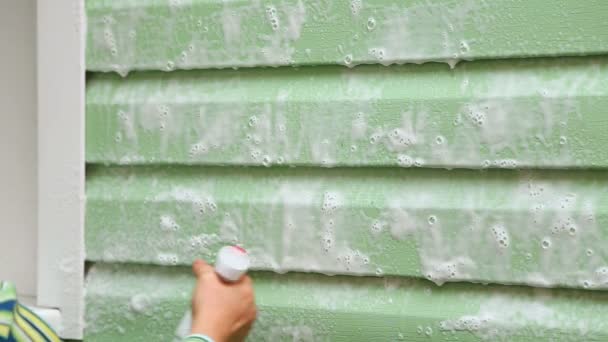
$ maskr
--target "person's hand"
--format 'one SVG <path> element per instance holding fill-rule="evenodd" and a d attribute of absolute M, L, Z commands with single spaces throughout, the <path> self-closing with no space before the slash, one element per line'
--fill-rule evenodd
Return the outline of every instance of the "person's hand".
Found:
<path fill-rule="evenodd" d="M 257 314 L 251 278 L 245 275 L 238 282 L 232 283 L 225 282 L 215 273 L 214 268 L 201 260 L 196 260 L 193 264 L 193 272 L 197 279 L 192 300 L 192 324 L 191 333 L 207 335 L 216 342 L 239 341 L 244 340 L 252 326 Z"/>

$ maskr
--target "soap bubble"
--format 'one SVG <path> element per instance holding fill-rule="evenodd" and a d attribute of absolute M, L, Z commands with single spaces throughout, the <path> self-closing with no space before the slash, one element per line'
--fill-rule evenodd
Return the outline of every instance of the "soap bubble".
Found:
<path fill-rule="evenodd" d="M 402 167 L 410 167 L 412 166 L 414 162 L 412 158 L 406 155 L 398 155 L 397 160 L 398 165 Z"/>
<path fill-rule="evenodd" d="M 361 9 L 362 5 L 362 0 L 351 0 L 350 8 L 353 15 L 357 15 Z"/>
<path fill-rule="evenodd" d="M 469 46 L 466 41 L 461 41 L 460 44 L 460 49 L 461 53 L 467 53 L 469 50 L 470 49 Z"/>
<path fill-rule="evenodd" d="M 371 31 L 376 27 L 376 21 L 373 17 L 369 17 L 367 21 L 367 28 L 370 32 Z"/>
<path fill-rule="evenodd" d="M 434 225 L 437 221 L 437 217 L 433 215 L 431 215 L 428 217 L 428 221 L 429 225 Z"/>
<path fill-rule="evenodd" d="M 436 137 L 436 143 L 439 145 L 443 144 L 445 142 L 445 138 L 442 136 L 440 135 Z"/>
<path fill-rule="evenodd" d="M 249 123 L 248 123 L 250 127 L 253 127 L 257 125 L 258 119 L 255 115 L 253 116 L 251 116 L 249 120 Z"/>
<path fill-rule="evenodd" d="M 380 138 L 380 135 L 378 134 L 373 134 L 370 138 L 370 143 L 372 144 L 376 144 Z"/>
<path fill-rule="evenodd" d="M 548 249 L 551 245 L 551 241 L 547 238 L 546 238 L 542 240 L 541 245 L 543 249 Z"/>
<path fill-rule="evenodd" d="M 251 154 L 252 159 L 257 160 L 259 157 L 261 153 L 259 150 L 253 150 L 252 149 Z"/>
<path fill-rule="evenodd" d="M 353 56 L 349 54 L 344 57 L 344 64 L 349 65 L 353 62 Z"/>

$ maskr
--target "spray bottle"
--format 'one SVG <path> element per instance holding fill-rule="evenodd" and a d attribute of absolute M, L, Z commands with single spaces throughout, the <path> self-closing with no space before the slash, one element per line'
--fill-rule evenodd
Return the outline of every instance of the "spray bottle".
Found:
<path fill-rule="evenodd" d="M 246 251 L 242 248 L 238 246 L 224 246 L 218 251 L 215 266 L 215 272 L 225 281 L 230 283 L 238 281 L 247 271 L 250 265 L 249 257 Z M 192 322 L 191 310 L 188 310 L 184 315 L 175 333 L 177 340 L 181 340 L 190 334 Z"/>

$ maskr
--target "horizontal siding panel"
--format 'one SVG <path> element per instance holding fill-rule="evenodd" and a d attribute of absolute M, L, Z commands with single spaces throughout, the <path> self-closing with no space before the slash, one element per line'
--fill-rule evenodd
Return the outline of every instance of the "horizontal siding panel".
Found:
<path fill-rule="evenodd" d="M 608 166 L 608 64 L 608 57 L 512 61 L 514 60 L 464 63 L 453 70 L 438 64 L 384 67 L 368 66 L 351 69 L 336 67 L 260 69 L 213 71 L 199 71 L 134 73 L 126 79 L 106 74 L 93 74 L 87 85 L 86 159 L 91 163 L 121 164 L 292 165 L 353 166 L 417 166 L 451 168 L 485 168 L 489 167 L 518 168 L 602 168 Z"/>
<path fill-rule="evenodd" d="M 100 0 L 86 0 L 88 31 L 86 59 L 88 69 L 94 71 L 117 71 L 124 74 L 131 70 L 164 70 L 227 67 L 326 64 L 396 63 L 438 61 L 446 61 L 452 65 L 459 60 L 516 57 L 587 55 L 608 53 L 608 2 L 601 0 L 572 1 L 568 0 L 504 0 L 496 1 L 460 0 L 380 0 L 372 1 L 352 0 L 286 1 L 154 0 L 128 1 Z"/>
<path fill-rule="evenodd" d="M 257 273 L 253 276 L 259 315 L 249 341 L 429 341 L 604 341 L 608 339 L 608 325 L 605 318 L 608 313 L 606 305 L 607 293 L 570 290 L 544 290 L 521 287 L 487 286 L 464 284 L 452 284 L 439 288 L 423 281 L 369 278 L 334 277 L 293 274 L 281 276 Z M 86 341 L 171 341 L 181 318 L 188 306 L 193 279 L 185 268 L 136 267 L 127 265 L 110 266 L 96 264 L 88 274 L 86 297 Z"/>
<path fill-rule="evenodd" d="M 189 264 L 196 256 L 212 259 L 215 251 L 225 244 L 240 243 L 252 253 L 254 269 L 278 271 L 309 271 L 330 274 L 392 275 L 425 277 L 437 283 L 462 280 L 487 283 L 521 283 L 539 286 L 563 286 L 593 288 L 608 288 L 608 178 L 608 173 L 587 171 L 534 171 L 494 170 L 486 171 L 411 169 L 226 168 L 168 167 L 151 168 L 89 167 L 87 178 L 86 240 L 87 259 L 93 261 L 149 263 L 166 265 Z"/>

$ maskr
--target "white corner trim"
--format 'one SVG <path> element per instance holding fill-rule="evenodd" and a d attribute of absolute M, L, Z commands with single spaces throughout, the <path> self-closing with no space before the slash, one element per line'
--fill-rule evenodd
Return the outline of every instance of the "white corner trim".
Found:
<path fill-rule="evenodd" d="M 38 265 L 37 307 L 55 308 L 59 311 L 47 310 L 49 320 L 57 320 L 58 332 L 62 338 L 81 339 L 83 334 L 84 294 L 84 203 L 85 170 L 84 149 L 85 68 L 84 55 L 86 26 L 83 0 L 37 0 L 37 7 L 38 152 Z"/>

